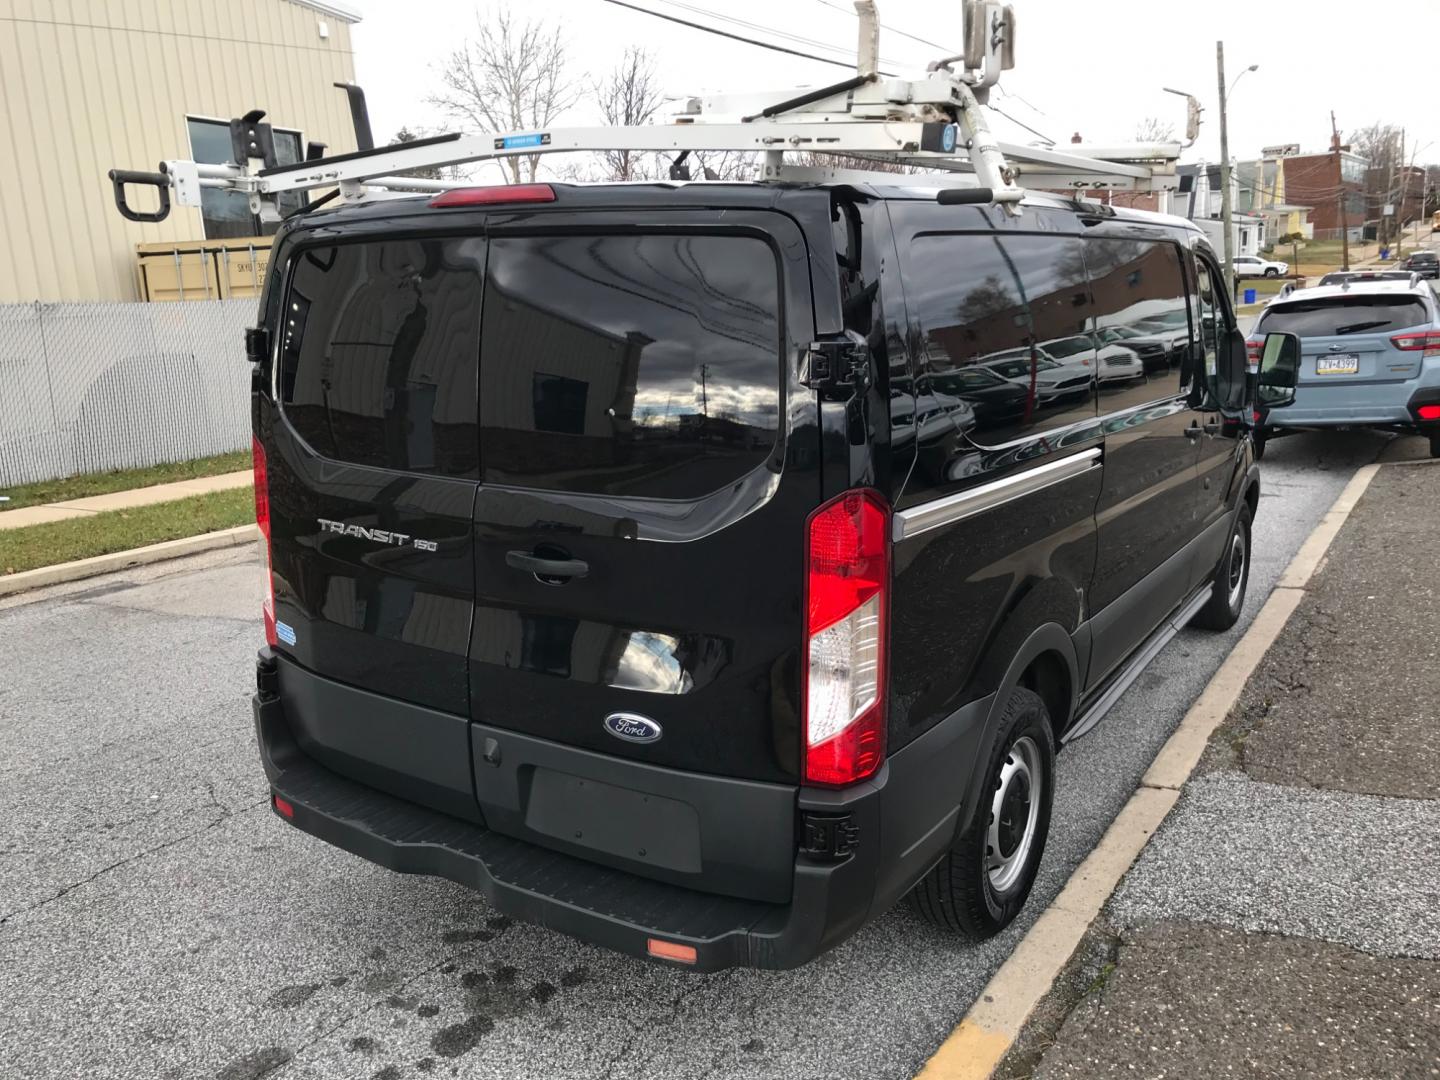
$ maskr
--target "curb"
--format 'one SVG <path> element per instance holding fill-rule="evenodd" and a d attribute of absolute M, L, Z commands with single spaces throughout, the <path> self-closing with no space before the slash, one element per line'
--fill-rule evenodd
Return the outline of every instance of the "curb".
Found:
<path fill-rule="evenodd" d="M 0 577 L 0 597 L 9 596 L 46 586 L 79 580 L 112 572 L 252 542 L 260 535 L 254 523 L 236 527 L 55 565 Z"/>
<path fill-rule="evenodd" d="M 1048 993 L 1108 898 L 1180 797 L 1181 789 L 1198 763 L 1212 734 L 1228 715 L 1253 672 L 1303 598 L 1305 586 L 1323 562 L 1326 551 L 1381 467 L 1372 463 L 1359 469 L 1294 556 L 1259 612 L 1149 766 L 1137 788 L 1093 850 L 1075 870 L 1058 896 L 1034 923 L 976 999 L 965 1016 L 918 1073 L 915 1080 L 987 1080 L 1009 1050 L 1037 1005 Z"/>

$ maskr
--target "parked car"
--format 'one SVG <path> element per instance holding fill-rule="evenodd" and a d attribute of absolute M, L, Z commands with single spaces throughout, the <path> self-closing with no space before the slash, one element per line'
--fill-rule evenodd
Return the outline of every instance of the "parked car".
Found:
<path fill-rule="evenodd" d="M 929 385 L 932 393 L 964 400 L 971 413 L 971 422 L 983 430 L 1010 425 L 1020 420 L 1026 412 L 1029 396 L 1025 389 L 983 366 L 974 365 L 950 370 L 937 370 L 930 376 Z"/>
<path fill-rule="evenodd" d="M 1063 365 L 1037 347 L 1023 347 L 1001 351 L 982 358 L 976 367 L 987 369 L 1028 392 L 1033 384 L 1037 405 L 1047 406 L 1063 400 L 1083 400 L 1093 394 L 1096 380 L 1089 365 Z"/>
<path fill-rule="evenodd" d="M 1252 356 L 1257 356 L 1265 333 L 1291 332 L 1301 339 L 1302 357 L 1294 403 L 1274 415 L 1261 404 L 1256 446 L 1262 454 L 1266 438 L 1276 433 L 1301 429 L 1372 426 L 1420 432 L 1429 436 L 1431 457 L 1440 457 L 1440 307 L 1430 286 L 1417 280 L 1356 282 L 1298 290 L 1265 310 L 1257 321 L 1249 344 Z"/>
<path fill-rule="evenodd" d="M 1063 365 L 1081 365 L 1094 371 L 1098 383 L 1121 381 L 1144 377 L 1144 367 L 1135 351 L 1122 345 L 1097 339 L 1088 334 L 1078 334 L 1040 342 L 1040 346 L 1047 354 Z"/>
<path fill-rule="evenodd" d="M 1267 260 L 1253 255 L 1243 255 L 1234 257 L 1232 264 L 1236 278 L 1257 277 L 1273 278 L 1283 276 L 1290 270 L 1287 262 Z"/>
<path fill-rule="evenodd" d="M 903 185 L 522 185 L 380 201 L 291 216 L 278 231 L 250 352 L 256 501 L 268 585 L 253 711 L 274 814 L 294 827 L 395 871 L 438 875 L 480 891 L 498 911 L 635 956 L 698 970 L 802 965 L 905 898 L 928 921 L 981 938 L 998 932 L 1021 911 L 1040 867 L 1054 801 L 1056 748 L 1091 729 L 1180 626 L 1232 627 L 1245 600 L 1260 482 L 1249 437 L 1244 348 L 1213 252 L 1192 222 L 1118 209 L 1099 220 L 1061 196 L 1027 195 L 1021 232 L 986 206 L 947 205 L 906 178 Z M 1181 367 L 1103 414 L 1099 394 L 1024 412 L 1001 431 L 959 421 L 969 402 L 934 390 L 983 358 L 1024 349 L 1023 363 L 1140 303 L 1195 314 Z"/>
<path fill-rule="evenodd" d="M 1133 352 L 1139 357 L 1145 372 L 1158 371 L 1167 371 L 1171 365 L 1174 348 L 1170 337 L 1148 334 L 1133 327 L 1123 326 L 1103 327 L 1097 333 L 1098 340 L 1107 345 L 1119 345 Z"/>
<path fill-rule="evenodd" d="M 1440 258 L 1435 251 L 1417 251 L 1408 256 L 1403 264 L 1405 270 L 1416 273 L 1425 278 L 1434 279 L 1440 279 Z"/>

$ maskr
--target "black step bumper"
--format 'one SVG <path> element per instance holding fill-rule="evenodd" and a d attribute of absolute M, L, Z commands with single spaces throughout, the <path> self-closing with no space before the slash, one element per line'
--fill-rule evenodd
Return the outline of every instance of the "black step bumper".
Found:
<path fill-rule="evenodd" d="M 268 649 L 261 657 L 254 711 L 260 755 L 275 799 L 283 800 L 290 812 L 275 811 L 284 821 L 333 845 L 395 871 L 440 876 L 479 891 L 499 911 L 638 958 L 650 958 L 648 943 L 653 939 L 695 948 L 694 971 L 714 971 L 735 966 L 786 968 L 800 966 L 852 934 L 872 915 L 884 911 L 940 856 L 953 834 L 954 814 L 941 812 L 935 822 L 882 822 L 883 808 L 889 803 L 892 817 L 914 818 L 920 787 L 893 784 L 893 769 L 899 757 L 927 770 L 973 750 L 969 740 L 946 739 L 952 754 L 912 753 L 913 745 L 893 758 L 872 781 L 841 792 L 804 791 L 799 810 L 848 817 L 859 840 L 853 851 L 834 862 L 797 854 L 791 902 L 774 904 L 705 893 L 654 880 L 529 843 L 368 787 L 319 764 L 302 751 L 290 730 Z M 902 840 L 918 829 L 919 841 L 905 845 Z M 929 778 L 915 774 L 917 785 Z"/>

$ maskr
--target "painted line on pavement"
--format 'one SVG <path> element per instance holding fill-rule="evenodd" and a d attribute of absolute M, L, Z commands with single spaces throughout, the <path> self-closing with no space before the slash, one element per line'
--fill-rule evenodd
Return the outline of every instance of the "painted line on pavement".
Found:
<path fill-rule="evenodd" d="M 1307 583 L 1323 563 L 1326 551 L 1381 467 L 1375 463 L 1359 469 L 1294 556 L 1258 614 L 1156 756 L 1139 785 L 1101 839 L 976 998 L 969 1011 L 916 1076 L 916 1080 L 987 1080 L 1012 1046 L 1037 1005 L 1049 991 L 1113 891 L 1178 800 L 1182 786 L 1193 772 L 1212 734 L 1230 712 L 1251 675 L 1302 600 Z"/>

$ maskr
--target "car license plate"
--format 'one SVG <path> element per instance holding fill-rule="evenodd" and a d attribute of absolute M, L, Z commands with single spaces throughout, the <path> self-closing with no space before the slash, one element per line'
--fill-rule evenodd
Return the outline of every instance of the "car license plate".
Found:
<path fill-rule="evenodd" d="M 1354 374 L 1358 372 L 1359 358 L 1357 354 L 1337 353 L 1323 355 L 1317 358 L 1316 373 L 1320 375 Z"/>

